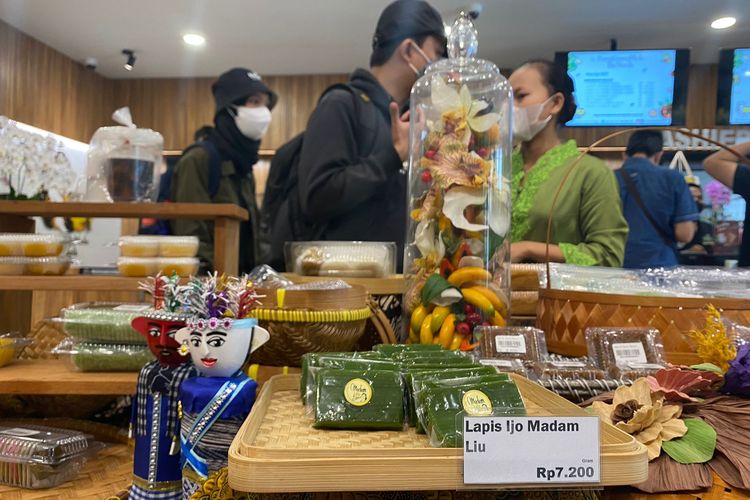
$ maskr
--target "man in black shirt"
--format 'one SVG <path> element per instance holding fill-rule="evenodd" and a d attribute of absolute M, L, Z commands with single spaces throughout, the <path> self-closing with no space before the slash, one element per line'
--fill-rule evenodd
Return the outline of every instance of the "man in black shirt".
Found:
<path fill-rule="evenodd" d="M 354 90 L 334 89 L 324 96 L 311 116 L 305 134 L 299 165 L 299 190 L 301 206 L 306 219 L 315 226 L 322 240 L 396 241 L 399 249 L 399 264 L 403 253 L 406 217 L 406 178 L 402 163 L 407 159 L 409 122 L 407 113 L 399 117 L 399 111 L 408 101 L 412 87 L 427 65 L 444 54 L 446 46 L 443 23 L 440 14 L 424 0 L 396 0 L 381 13 L 373 39 L 370 70 L 358 69 L 351 75 L 349 86 Z"/>
<path fill-rule="evenodd" d="M 732 147 L 735 151 L 744 156 L 744 164 L 740 164 L 737 157 L 729 151 L 722 150 L 711 155 L 704 160 L 703 165 L 706 172 L 744 198 L 746 203 L 745 221 L 740 252 L 739 267 L 750 267 L 750 167 L 750 162 L 747 158 L 750 154 L 750 141 Z"/>

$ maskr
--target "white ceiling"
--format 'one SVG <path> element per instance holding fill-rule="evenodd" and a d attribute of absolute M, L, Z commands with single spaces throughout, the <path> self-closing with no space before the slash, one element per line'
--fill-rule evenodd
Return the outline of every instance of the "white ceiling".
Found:
<path fill-rule="evenodd" d="M 388 0 L 0 0 L 0 19 L 79 61 L 91 56 L 99 60 L 98 73 L 111 78 L 133 78 L 215 76 L 232 66 L 246 66 L 266 75 L 283 74 L 347 73 L 356 67 L 368 65 L 370 41 L 379 14 Z M 503 67 L 512 67 L 531 57 L 551 58 L 556 50 L 589 49 L 608 49 L 610 38 L 616 38 L 621 49 L 648 48 L 690 48 L 692 63 L 717 63 L 719 48 L 750 45 L 750 0 L 485 0 L 482 13 L 477 22 L 480 43 L 479 55 Z M 470 0 L 432 0 L 447 22 L 458 9 L 471 4 Z M 181 35 L 188 31 L 200 32 L 207 37 L 206 47 L 195 49 L 182 44 Z M 737 26 L 721 31 L 709 29 L 710 20 L 724 15 L 737 16 Z M 133 72 L 124 71 L 123 48 L 134 49 L 138 58 Z"/>

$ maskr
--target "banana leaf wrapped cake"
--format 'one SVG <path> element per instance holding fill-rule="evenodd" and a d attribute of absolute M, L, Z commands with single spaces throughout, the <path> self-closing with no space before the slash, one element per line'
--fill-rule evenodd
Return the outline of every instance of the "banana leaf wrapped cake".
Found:
<path fill-rule="evenodd" d="M 404 425 L 404 386 L 399 372 L 388 370 L 360 370 L 324 368 L 317 373 L 315 410 L 313 426 L 317 428 L 348 429 L 378 429 L 401 430 Z"/>

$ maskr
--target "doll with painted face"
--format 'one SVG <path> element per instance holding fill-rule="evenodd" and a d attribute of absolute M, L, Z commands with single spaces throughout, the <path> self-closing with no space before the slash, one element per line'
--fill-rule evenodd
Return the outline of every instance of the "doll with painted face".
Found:
<path fill-rule="evenodd" d="M 188 498 L 197 490 L 208 475 L 227 466 L 229 446 L 250 411 L 256 397 L 257 383 L 246 375 L 245 370 L 251 353 L 268 340 L 269 335 L 266 330 L 257 326 L 257 320 L 246 317 L 259 301 L 253 288 L 246 278 L 219 278 L 214 275 L 202 280 L 193 280 L 189 285 L 186 300 L 193 314 L 186 327 L 177 333 L 176 339 L 181 345 L 181 349 L 189 351 L 193 363 L 201 375 L 182 384 L 180 400 L 182 412 L 180 443 L 182 448 L 184 498 Z"/>
<path fill-rule="evenodd" d="M 176 332 L 185 327 L 188 317 L 183 313 L 179 297 L 181 290 L 177 279 L 158 276 L 141 285 L 141 289 L 153 295 L 155 308 L 132 321 L 132 327 L 146 337 L 148 345 L 156 360 L 145 365 L 139 373 L 136 396 L 132 406 L 131 434 L 135 439 L 134 462 L 134 475 L 129 498 L 135 500 L 182 499 L 180 447 L 179 442 L 179 390 L 184 381 L 198 375 L 197 369 L 189 362 L 189 358 L 179 352 L 180 345 L 175 339 Z"/>

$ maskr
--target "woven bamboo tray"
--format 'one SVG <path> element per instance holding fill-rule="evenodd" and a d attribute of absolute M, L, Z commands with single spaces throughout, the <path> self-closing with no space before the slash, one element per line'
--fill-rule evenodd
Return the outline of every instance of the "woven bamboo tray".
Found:
<path fill-rule="evenodd" d="M 413 428 L 405 432 L 391 431 L 332 431 L 313 429 L 299 398 L 299 375 L 275 376 L 264 386 L 249 416 L 233 441 L 229 453 L 229 483 L 234 490 L 259 493 L 294 492 L 454 490 L 462 486 L 463 468 L 462 449 L 431 448 L 426 436 L 417 434 Z M 601 424 L 602 486 L 636 484 L 648 478 L 646 449 L 628 435 L 609 425 Z M 517 383 L 529 413 L 533 415 L 588 415 L 584 410 L 524 378 L 511 375 Z M 512 485 L 511 489 L 540 489 L 538 484 Z"/>
<path fill-rule="evenodd" d="M 705 307 L 709 302 L 720 310 L 723 318 L 742 324 L 750 324 L 750 301 L 741 299 L 653 297 L 543 289 L 538 290 L 540 297 L 537 314 L 537 326 L 546 332 L 547 346 L 550 351 L 568 356 L 583 356 L 587 354 L 584 333 L 587 327 L 654 327 L 660 331 L 667 361 L 676 364 L 690 364 L 699 363 L 700 359 L 688 341 L 686 333 L 693 329 L 702 329 L 705 325 Z"/>

